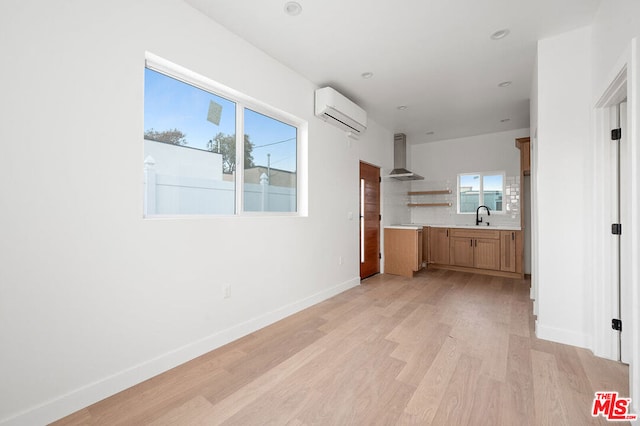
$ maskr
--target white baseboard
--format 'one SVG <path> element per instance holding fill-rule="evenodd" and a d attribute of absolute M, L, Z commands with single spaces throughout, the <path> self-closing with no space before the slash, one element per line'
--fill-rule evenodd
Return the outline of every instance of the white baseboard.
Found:
<path fill-rule="evenodd" d="M 82 387 L 71 392 L 4 419 L 0 420 L 0 426 L 23 426 L 44 425 L 59 419 L 101 400 L 202 355 L 307 308 L 356 286 L 360 284 L 360 278 L 356 277 L 347 281 L 303 299 L 284 306 L 211 335 L 122 371 L 118 373 Z"/>
<path fill-rule="evenodd" d="M 592 350 L 592 341 L 591 337 L 585 334 L 577 333 L 571 330 L 552 327 L 541 324 L 540 321 L 536 320 L 535 329 L 536 337 L 540 339 L 548 340 L 553 342 L 565 344 L 587 349 Z"/>

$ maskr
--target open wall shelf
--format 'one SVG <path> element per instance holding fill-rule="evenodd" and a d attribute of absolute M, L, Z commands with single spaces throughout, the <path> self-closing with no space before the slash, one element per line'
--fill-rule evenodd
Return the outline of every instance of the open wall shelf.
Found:
<path fill-rule="evenodd" d="M 439 206 L 446 207 L 450 207 L 452 203 L 446 202 L 442 202 L 444 203 L 408 203 L 407 205 L 410 207 L 435 207 Z"/>
<path fill-rule="evenodd" d="M 452 193 L 451 189 L 445 189 L 441 190 L 416 191 L 407 192 L 409 196 L 439 195 L 446 195 Z M 422 203 L 424 202 L 413 202 L 407 203 L 408 207 L 449 207 L 452 205 L 451 202 L 440 202 Z"/>
<path fill-rule="evenodd" d="M 449 189 L 444 189 L 446 190 L 441 190 L 421 191 L 414 191 L 408 192 L 408 195 L 412 196 L 413 195 L 436 195 L 447 194 L 451 194 L 451 190 Z"/>

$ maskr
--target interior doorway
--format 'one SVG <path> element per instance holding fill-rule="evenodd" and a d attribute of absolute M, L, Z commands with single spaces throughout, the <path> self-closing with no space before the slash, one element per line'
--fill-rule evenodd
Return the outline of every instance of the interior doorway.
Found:
<path fill-rule="evenodd" d="M 640 92 L 640 41 L 634 38 L 600 84 L 604 89 L 595 106 L 596 141 L 592 167 L 594 194 L 592 206 L 596 209 L 592 241 L 594 284 L 594 342 L 593 346 L 594 354 L 611 359 L 617 359 L 629 364 L 630 396 L 634 402 L 640 400 L 640 265 L 640 158 L 639 108 Z M 622 227 L 620 256 L 622 286 L 619 291 L 613 284 L 617 274 L 614 253 L 617 242 L 611 233 L 613 197 L 609 195 L 616 189 L 610 182 L 615 175 L 610 171 L 612 163 L 611 156 L 615 146 L 611 140 L 611 129 L 616 128 L 612 110 L 620 104 L 622 135 L 620 148 L 621 192 L 620 220 Z M 622 314 L 622 332 L 612 330 L 611 321 L 618 313 Z"/>
<path fill-rule="evenodd" d="M 632 239 L 634 226 L 632 201 L 634 184 L 631 170 L 633 166 L 633 138 L 629 137 L 627 101 L 628 97 L 627 70 L 625 66 L 611 83 L 596 106 L 598 143 L 596 147 L 594 168 L 595 186 L 593 205 L 599 207 L 601 214 L 600 221 L 594 224 L 595 259 L 602 259 L 594 269 L 599 282 L 595 283 L 594 304 L 596 335 L 594 346 L 594 353 L 629 364 L 633 358 L 634 326 L 632 307 L 633 303 L 632 295 L 633 285 Z"/>
<path fill-rule="evenodd" d="M 380 272 L 380 168 L 360 161 L 360 278 L 363 279 Z"/>

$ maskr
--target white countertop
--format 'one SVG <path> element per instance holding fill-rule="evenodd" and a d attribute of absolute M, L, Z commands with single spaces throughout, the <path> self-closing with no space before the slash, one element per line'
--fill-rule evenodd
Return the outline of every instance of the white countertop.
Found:
<path fill-rule="evenodd" d="M 383 228 L 388 229 L 402 229 L 415 230 L 419 230 L 423 228 L 423 225 L 411 224 L 409 225 L 396 225 L 386 226 Z"/>
<path fill-rule="evenodd" d="M 404 224 L 400 225 L 395 225 L 391 227 L 397 226 L 401 228 L 415 229 L 426 226 L 440 228 L 449 228 L 472 229 L 500 230 L 520 231 L 522 227 L 511 225 L 490 225 L 492 226 L 481 225 L 477 226 L 473 225 L 461 225 L 439 224 Z"/>

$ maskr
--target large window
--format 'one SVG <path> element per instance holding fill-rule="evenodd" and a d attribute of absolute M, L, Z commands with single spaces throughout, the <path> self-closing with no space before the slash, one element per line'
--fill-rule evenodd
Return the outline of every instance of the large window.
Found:
<path fill-rule="evenodd" d="M 226 215 L 261 212 L 298 213 L 298 177 L 300 129 L 302 122 L 282 112 L 259 103 L 196 74 L 158 62 L 147 60 L 145 71 L 144 112 L 144 217 L 168 215 Z"/>
<path fill-rule="evenodd" d="M 493 212 L 504 212 L 504 205 L 503 201 L 505 190 L 505 172 L 491 172 L 489 173 L 467 173 L 458 175 L 458 213 L 476 213 L 476 209 L 481 205 L 485 205 Z"/>

